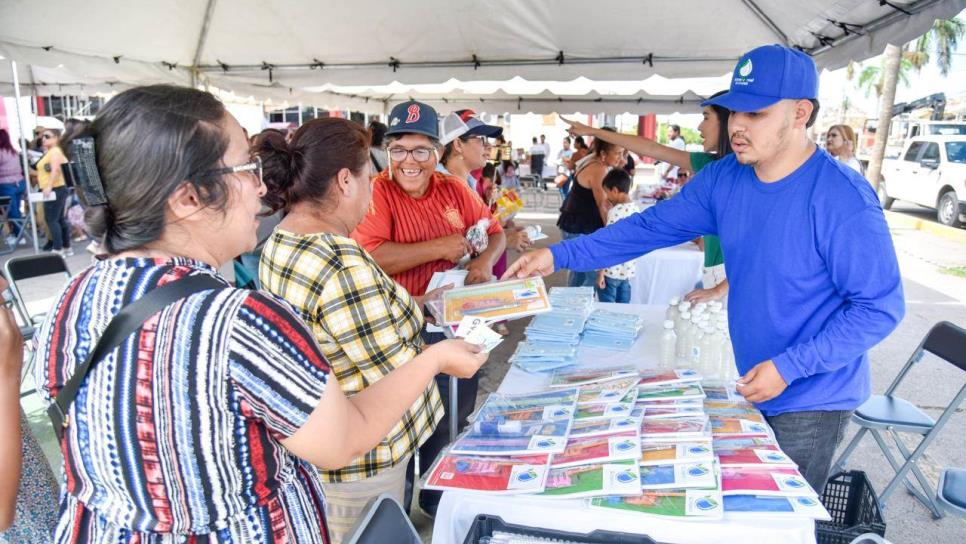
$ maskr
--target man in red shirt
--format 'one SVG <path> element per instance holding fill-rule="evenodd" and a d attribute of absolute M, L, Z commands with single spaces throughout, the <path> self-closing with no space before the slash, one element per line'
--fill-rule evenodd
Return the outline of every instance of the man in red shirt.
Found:
<path fill-rule="evenodd" d="M 352 235 L 372 256 L 384 271 L 416 297 L 424 295 L 433 272 L 451 269 L 466 256 L 472 257 L 465 266 L 467 285 L 491 280 L 493 265 L 505 249 L 505 236 L 499 222 L 492 217 L 490 210 L 465 181 L 436 171 L 439 160 L 439 124 L 437 112 L 426 104 L 410 100 L 394 107 L 389 117 L 387 140 L 388 168 L 374 179 L 370 211 Z M 446 401 L 446 414 L 434 433 L 420 448 L 421 472 L 425 473 L 449 439 L 449 409 Z M 457 419 L 462 425 L 474 408 L 479 376 L 458 382 L 459 404 Z M 466 231 L 482 219 L 489 219 L 487 247 L 475 256 L 466 239 Z M 422 491 L 419 504 L 429 515 L 434 515 L 440 492 Z M 444 399 L 449 395 L 449 378 L 437 375 L 437 384 Z M 443 334 L 423 332 L 423 339 L 429 344 L 443 340 Z"/>

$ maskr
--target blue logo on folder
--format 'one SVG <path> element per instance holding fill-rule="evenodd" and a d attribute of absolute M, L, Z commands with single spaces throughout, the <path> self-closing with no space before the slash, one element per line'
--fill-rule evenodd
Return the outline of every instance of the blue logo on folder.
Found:
<path fill-rule="evenodd" d="M 709 497 L 702 497 L 695 502 L 696 507 L 700 510 L 706 511 L 715 509 L 718 505 L 717 501 Z"/>
<path fill-rule="evenodd" d="M 620 451 L 626 451 L 630 449 L 634 448 L 635 444 L 631 441 L 625 441 L 618 443 L 614 448 Z"/>
<path fill-rule="evenodd" d="M 708 473 L 708 469 L 701 465 L 697 465 L 689 468 L 688 473 L 690 476 L 697 477 L 702 476 Z"/>
<path fill-rule="evenodd" d="M 638 480 L 637 475 L 633 474 L 630 470 L 626 470 L 617 474 L 616 478 L 619 483 L 628 483 Z"/>

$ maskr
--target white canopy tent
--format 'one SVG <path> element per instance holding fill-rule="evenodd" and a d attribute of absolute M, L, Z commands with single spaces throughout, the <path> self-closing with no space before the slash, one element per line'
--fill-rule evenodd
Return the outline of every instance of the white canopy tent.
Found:
<path fill-rule="evenodd" d="M 966 0 L 816 0 L 792 2 L 777 0 L 601 0 L 591 3 L 581 0 L 426 0 L 408 3 L 374 0 L 346 2 L 301 0 L 101 0 L 94 2 L 8 0 L 0 4 L 0 56 L 10 60 L 13 71 L 0 71 L 0 95 L 19 94 L 18 83 L 27 86 L 31 95 L 98 94 L 151 83 L 197 84 L 269 102 L 383 113 L 396 102 L 417 97 L 445 111 L 467 107 L 492 113 L 573 113 L 666 113 L 697 110 L 701 96 L 688 87 L 671 93 L 652 85 L 655 78 L 691 78 L 726 75 L 743 52 L 761 44 L 780 43 L 811 53 L 819 68 L 835 68 L 879 54 L 887 43 L 904 43 L 924 33 L 935 19 L 953 17 L 966 7 Z M 533 83 L 527 93 L 513 87 L 517 78 Z M 444 90 L 413 87 L 426 84 L 444 84 Z M 491 82 L 489 88 L 473 87 L 472 82 Z"/>
<path fill-rule="evenodd" d="M 728 72 L 742 52 L 762 44 L 779 42 L 811 53 L 820 68 L 834 68 L 881 53 L 887 42 L 902 43 L 922 34 L 934 19 L 953 16 L 966 8 L 966 0 L 819 0 L 792 2 L 777 0 L 638 0 L 603 0 L 589 4 L 581 0 L 444 0 L 426 0 L 407 4 L 382 0 L 333 1 L 279 0 L 109 0 L 80 4 L 66 0 L 4 2 L 0 19 L 0 55 L 19 62 L 21 83 L 31 85 L 32 94 L 89 94 L 149 83 L 202 83 L 257 99 L 382 113 L 392 100 L 408 99 L 407 92 L 388 97 L 378 89 L 345 93 L 332 86 L 363 86 L 437 84 L 448 81 L 505 81 L 518 76 L 533 81 L 643 81 L 656 74 L 668 78 L 719 76 Z M 618 98 L 585 93 L 524 96 L 502 91 L 485 98 L 456 87 L 445 94 L 422 96 L 434 102 L 489 100 L 509 111 L 559 111 L 594 106 L 603 111 L 659 112 L 693 107 L 693 96 L 649 96 L 660 93 Z M 9 94 L 10 75 L 0 75 L 0 94 Z"/>

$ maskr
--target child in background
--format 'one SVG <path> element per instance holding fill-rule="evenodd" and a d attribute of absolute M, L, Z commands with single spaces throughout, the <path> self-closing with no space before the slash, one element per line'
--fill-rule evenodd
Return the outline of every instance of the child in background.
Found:
<path fill-rule="evenodd" d="M 605 193 L 605 197 L 612 206 L 608 212 L 607 225 L 610 225 L 641 211 L 638 205 L 632 201 L 629 194 L 632 183 L 632 176 L 623 169 L 615 168 L 608 172 L 602 180 L 602 187 Z M 600 302 L 606 302 L 629 303 L 631 292 L 630 280 L 635 274 L 635 263 L 633 260 L 598 271 L 597 284 L 597 294 Z"/>

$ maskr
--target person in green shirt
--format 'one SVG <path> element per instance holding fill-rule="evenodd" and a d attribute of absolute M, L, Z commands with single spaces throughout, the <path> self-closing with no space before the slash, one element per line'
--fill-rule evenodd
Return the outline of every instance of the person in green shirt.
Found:
<path fill-rule="evenodd" d="M 703 152 L 689 152 L 659 143 L 651 139 L 640 136 L 624 134 L 592 127 L 578 122 L 562 118 L 569 126 L 568 130 L 572 136 L 591 136 L 624 148 L 639 155 L 650 157 L 696 173 L 713 161 L 732 153 L 728 128 L 729 110 L 716 105 L 710 105 L 703 108 L 702 115 L 703 119 L 697 128 L 702 138 Z M 704 236 L 701 241 L 704 253 L 704 267 L 713 279 L 714 285 L 705 284 L 704 289 L 696 289 L 685 295 L 685 300 L 699 302 L 724 298 L 728 290 L 728 282 L 724 274 L 724 257 L 718 236 Z M 725 92 L 721 91 L 708 98 L 713 98 Z"/>

